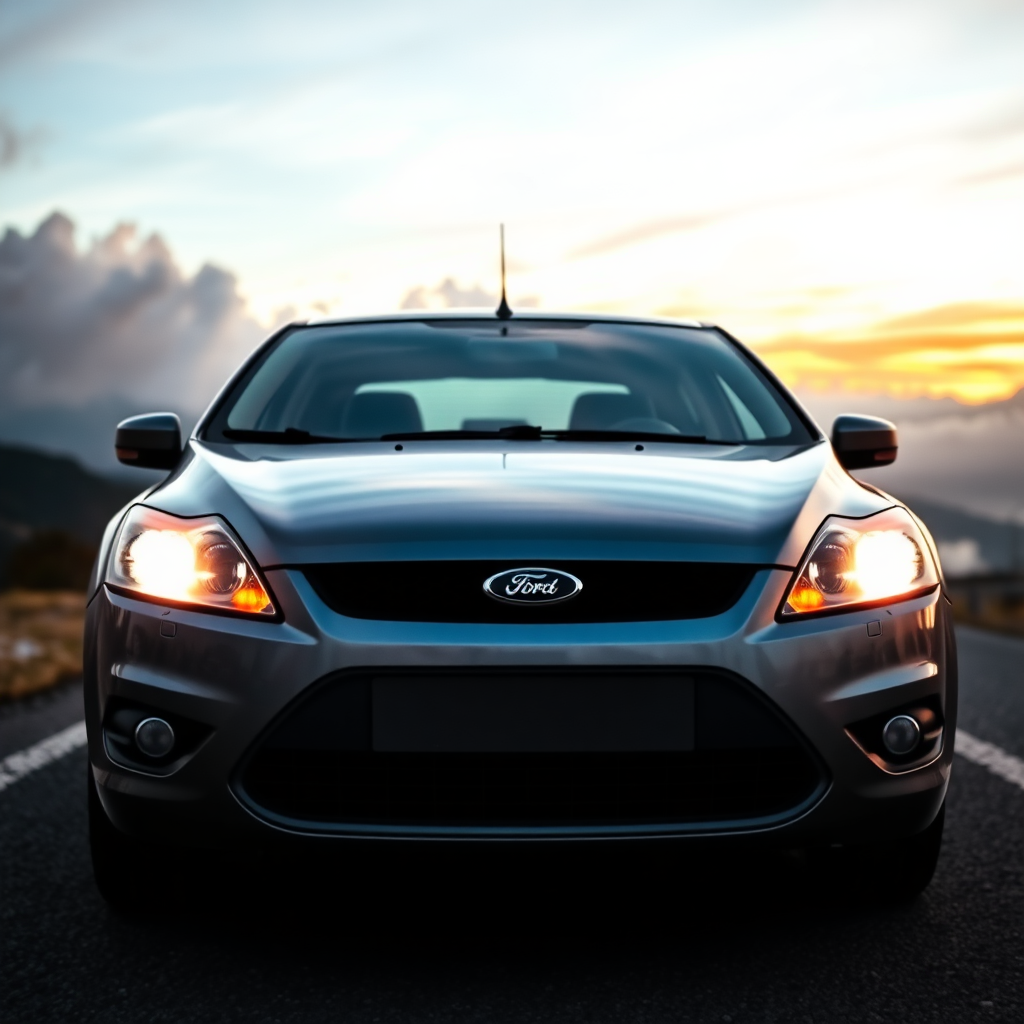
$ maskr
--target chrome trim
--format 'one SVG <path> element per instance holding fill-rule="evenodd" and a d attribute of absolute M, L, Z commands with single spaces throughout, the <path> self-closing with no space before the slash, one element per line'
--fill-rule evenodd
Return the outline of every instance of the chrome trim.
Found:
<path fill-rule="evenodd" d="M 504 570 L 489 577 L 483 584 L 483 590 L 488 597 L 503 603 L 519 605 L 552 604 L 559 603 L 577 596 L 583 589 L 582 580 L 563 570 L 541 567 L 518 567 L 513 569 Z M 573 592 L 558 596 L 531 598 L 518 597 L 510 595 L 506 586 L 506 594 L 502 595 L 491 589 L 491 584 L 503 577 L 513 575 L 513 582 L 516 582 L 514 574 L 547 574 L 550 573 L 569 580 L 574 584 Z M 519 585 L 529 585 L 524 579 Z"/>

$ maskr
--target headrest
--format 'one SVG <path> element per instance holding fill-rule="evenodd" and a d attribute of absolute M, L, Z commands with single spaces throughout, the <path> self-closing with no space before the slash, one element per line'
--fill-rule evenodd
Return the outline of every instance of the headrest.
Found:
<path fill-rule="evenodd" d="M 654 413 L 649 400 L 641 396 L 631 394 L 592 392 L 579 395 L 574 403 L 568 429 L 577 430 L 604 430 L 613 429 L 617 423 L 632 418 L 649 417 Z"/>
<path fill-rule="evenodd" d="M 523 419 L 501 418 L 469 418 L 462 421 L 461 429 L 468 431 L 497 431 L 504 427 L 526 425 L 527 421 Z"/>
<path fill-rule="evenodd" d="M 421 414 L 416 400 L 410 394 L 399 392 L 366 392 L 353 396 L 347 404 L 341 430 L 342 436 L 356 438 L 376 438 L 385 434 L 418 432 L 423 429 Z"/>

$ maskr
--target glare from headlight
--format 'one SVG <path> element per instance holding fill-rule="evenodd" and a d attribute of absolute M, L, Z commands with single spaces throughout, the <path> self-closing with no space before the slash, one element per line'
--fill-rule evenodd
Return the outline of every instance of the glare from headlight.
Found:
<path fill-rule="evenodd" d="M 179 517 L 137 504 L 129 511 L 120 528 L 106 577 L 107 583 L 149 598 L 167 600 L 196 607 L 272 617 L 277 613 L 258 569 L 246 554 L 231 527 L 217 516 Z"/>
<path fill-rule="evenodd" d="M 779 611 L 782 618 L 843 610 L 879 602 L 907 598 L 939 583 L 937 566 L 927 550 L 923 534 L 914 519 L 905 509 L 894 507 L 864 518 L 828 517 L 811 542 Z"/>
<path fill-rule="evenodd" d="M 181 534 L 173 531 L 149 529 L 142 532 L 131 542 L 124 558 L 124 567 L 127 573 L 142 589 L 154 595 L 174 599 L 185 599 L 196 580 L 195 553 L 190 541 Z"/>
<path fill-rule="evenodd" d="M 868 600 L 898 595 L 911 589 L 922 573 L 922 554 L 917 544 L 902 532 L 892 531 L 875 531 L 862 535 L 857 541 L 854 548 L 854 567 L 851 574 L 863 598 Z"/>

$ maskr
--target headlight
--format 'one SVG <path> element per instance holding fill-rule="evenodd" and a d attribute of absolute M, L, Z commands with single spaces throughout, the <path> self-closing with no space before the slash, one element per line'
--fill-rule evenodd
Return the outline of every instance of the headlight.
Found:
<path fill-rule="evenodd" d="M 863 519 L 829 517 L 817 533 L 796 573 L 779 613 L 781 618 L 818 613 L 912 597 L 931 589 L 938 583 L 937 569 L 920 530 L 905 509 L 894 508 Z"/>
<path fill-rule="evenodd" d="M 191 519 L 183 519 L 136 505 L 129 512 L 121 526 L 114 546 L 106 580 L 109 584 L 153 598 L 214 609 L 271 616 L 277 614 L 266 587 L 232 531 L 222 520 L 214 516 Z"/>

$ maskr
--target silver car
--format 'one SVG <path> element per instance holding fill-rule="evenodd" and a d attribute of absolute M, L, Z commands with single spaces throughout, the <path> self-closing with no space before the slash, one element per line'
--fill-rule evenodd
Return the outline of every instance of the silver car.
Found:
<path fill-rule="evenodd" d="M 779 381 L 735 339 L 713 325 L 594 316 L 496 315 L 412 315 L 290 325 L 270 338 L 233 376 L 182 447 L 178 418 L 159 413 L 122 422 L 115 443 L 122 463 L 171 471 L 110 522 L 93 577 L 87 621 L 85 671 L 92 853 L 99 890 L 115 905 L 133 907 L 155 859 L 181 849 L 344 851 L 369 840 L 532 843 L 571 840 L 749 842 L 846 854 L 835 864 L 868 877 L 879 893 L 907 899 L 928 885 L 938 857 L 956 717 L 956 663 L 950 611 L 934 546 L 923 524 L 898 501 L 847 472 L 894 461 L 898 444 L 893 424 L 866 417 L 840 416 L 829 441 Z"/>

